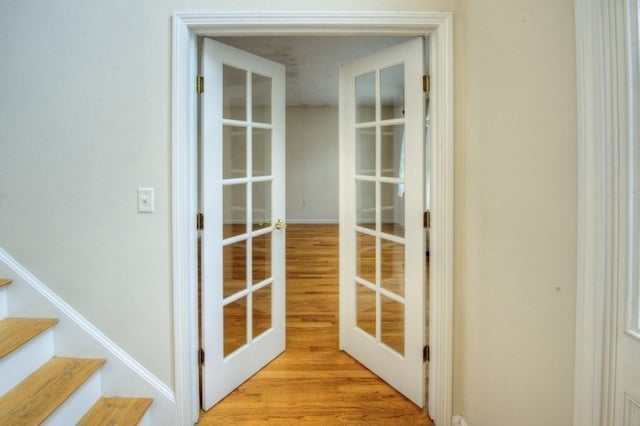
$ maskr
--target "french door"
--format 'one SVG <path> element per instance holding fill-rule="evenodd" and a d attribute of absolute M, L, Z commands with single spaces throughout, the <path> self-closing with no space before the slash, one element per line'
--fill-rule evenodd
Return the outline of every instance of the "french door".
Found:
<path fill-rule="evenodd" d="M 423 229 L 424 185 L 425 98 L 422 90 L 423 62 L 423 40 L 418 38 L 343 65 L 340 71 L 340 171 L 340 347 L 422 408 L 425 402 L 425 376 L 423 362 L 426 320 L 425 305 L 425 242 Z"/>
<path fill-rule="evenodd" d="M 207 410 L 285 349 L 285 300 L 284 163 L 284 124 L 285 110 L 284 87 L 285 70 L 282 65 L 205 38 L 202 59 L 204 86 L 201 108 L 201 175 L 200 202 L 205 217 L 202 235 L 201 342 L 204 355 L 202 370 L 203 409 Z"/>

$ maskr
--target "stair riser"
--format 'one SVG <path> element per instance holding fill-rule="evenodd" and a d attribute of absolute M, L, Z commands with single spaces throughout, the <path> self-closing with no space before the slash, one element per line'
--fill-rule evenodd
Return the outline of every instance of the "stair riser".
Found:
<path fill-rule="evenodd" d="M 147 411 L 143 417 L 138 424 L 138 426 L 151 426 L 150 415 L 148 411 Z"/>
<path fill-rule="evenodd" d="M 7 298 L 6 294 L 7 292 L 7 288 L 5 287 L 0 287 L 0 319 L 6 318 L 7 316 Z"/>
<path fill-rule="evenodd" d="M 27 377 L 46 362 L 54 356 L 54 329 L 49 329 L 0 360 L 0 376 L 3 380 L 0 380 L 0 396 L 4 394 Z"/>
<path fill-rule="evenodd" d="M 82 417 L 93 405 L 101 397 L 101 374 L 99 370 L 80 387 L 50 416 L 43 423 L 43 425 L 50 426 L 68 426 L 77 423 Z"/>

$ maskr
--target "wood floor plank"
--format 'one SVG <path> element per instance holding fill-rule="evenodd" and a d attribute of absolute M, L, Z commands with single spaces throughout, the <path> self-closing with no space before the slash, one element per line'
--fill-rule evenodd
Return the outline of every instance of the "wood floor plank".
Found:
<path fill-rule="evenodd" d="M 314 424 L 319 425 L 355 424 L 378 425 L 434 425 L 423 411 L 348 355 L 338 349 L 338 225 L 287 225 L 287 343 L 285 352 L 207 412 L 202 412 L 198 425 L 259 425 L 263 424 L 284 425 Z"/>
<path fill-rule="evenodd" d="M 12 279 L 0 278 L 0 288 L 3 287 L 7 286 L 13 282 L 13 280 Z"/>
<path fill-rule="evenodd" d="M 153 400 L 148 398 L 101 397 L 79 422 L 76 426 L 136 426 L 143 417 Z"/>
<path fill-rule="evenodd" d="M 106 360 L 100 359 L 59 358 L 55 357 L 48 362 L 21 383 L 0 398 L 0 424 L 13 425 L 31 425 L 40 424 L 60 406 L 68 397 L 88 379 L 101 368 Z"/>
<path fill-rule="evenodd" d="M 6 356 L 21 346 L 56 324 L 58 323 L 58 319 L 48 319 L 16 318 L 10 317 L 0 320 L 0 359 Z"/>

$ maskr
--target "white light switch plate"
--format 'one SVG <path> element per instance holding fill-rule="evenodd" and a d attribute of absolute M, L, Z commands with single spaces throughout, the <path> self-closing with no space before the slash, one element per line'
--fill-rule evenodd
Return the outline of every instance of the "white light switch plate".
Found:
<path fill-rule="evenodd" d="M 138 213 L 150 213 L 154 211 L 154 188 L 138 188 Z"/>

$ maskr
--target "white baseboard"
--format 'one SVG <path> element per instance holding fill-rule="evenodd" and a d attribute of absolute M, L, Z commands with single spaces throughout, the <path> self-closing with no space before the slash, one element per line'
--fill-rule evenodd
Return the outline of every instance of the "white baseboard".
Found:
<path fill-rule="evenodd" d="M 452 417 L 451 422 L 452 426 L 468 426 L 466 422 L 462 417 L 462 416 L 457 415 Z"/>
<path fill-rule="evenodd" d="M 292 219 L 288 218 L 286 223 L 293 224 L 339 224 L 338 219 Z"/>
<path fill-rule="evenodd" d="M 154 400 L 149 410 L 150 416 L 155 424 L 175 424 L 176 412 L 176 402 L 173 390 L 125 351 L 5 251 L 0 247 L 0 276 L 14 279 L 13 283 L 6 288 L 6 314 L 12 316 L 35 317 L 57 317 L 60 321 L 55 328 L 55 341 L 56 355 L 92 358 L 102 358 L 108 360 L 102 370 L 102 390 L 104 395 L 114 395 L 148 397 Z"/>

